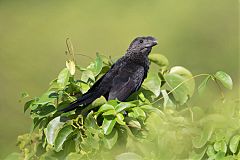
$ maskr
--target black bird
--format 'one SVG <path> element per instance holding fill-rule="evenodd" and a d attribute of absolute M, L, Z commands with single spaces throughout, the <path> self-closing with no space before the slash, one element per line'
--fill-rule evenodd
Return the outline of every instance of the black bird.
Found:
<path fill-rule="evenodd" d="M 61 111 L 66 112 L 76 109 L 79 106 L 86 106 L 92 103 L 96 99 L 102 96 L 109 100 L 114 99 L 118 99 L 119 101 L 123 101 L 127 99 L 131 94 L 139 89 L 142 83 L 146 77 L 148 72 L 150 61 L 149 63 L 148 56 L 153 46 L 157 45 L 157 41 L 154 37 L 148 36 L 146 37 L 139 37 L 134 39 L 127 50 L 126 54 L 114 63 L 110 70 L 104 75 L 89 89 L 87 93 L 83 94 L 83 96 L 79 98 L 75 101 L 71 103 L 68 107 L 61 110 Z"/>

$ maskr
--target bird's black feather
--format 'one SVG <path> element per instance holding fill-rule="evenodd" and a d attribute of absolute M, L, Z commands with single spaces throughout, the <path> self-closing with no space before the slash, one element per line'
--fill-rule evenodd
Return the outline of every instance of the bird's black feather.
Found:
<path fill-rule="evenodd" d="M 139 89 L 144 79 L 146 78 L 149 67 L 148 55 L 151 51 L 152 47 L 156 45 L 157 43 L 156 39 L 152 37 L 148 36 L 149 37 L 139 37 L 133 40 L 128 49 L 126 54 L 115 63 L 108 72 L 104 75 L 89 89 L 87 93 L 83 94 L 83 96 L 79 98 L 75 101 L 71 103 L 68 107 L 61 110 L 61 111 L 66 112 L 73 110 L 80 106 L 81 108 L 90 104 L 96 99 L 103 95 L 107 100 L 113 99 L 117 99 L 121 101 L 125 101 L 131 94 Z"/>

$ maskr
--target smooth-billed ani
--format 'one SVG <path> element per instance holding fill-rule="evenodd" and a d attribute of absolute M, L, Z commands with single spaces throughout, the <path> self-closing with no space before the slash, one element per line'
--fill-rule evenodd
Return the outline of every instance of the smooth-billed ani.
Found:
<path fill-rule="evenodd" d="M 149 67 L 149 63 L 148 56 L 153 46 L 157 45 L 157 41 L 154 37 L 148 36 L 146 37 L 139 37 L 134 39 L 127 50 L 126 54 L 114 63 L 109 71 L 104 75 L 89 89 L 87 93 L 83 94 L 83 96 L 79 98 L 75 101 L 71 103 L 68 107 L 61 110 L 61 111 L 66 112 L 76 109 L 79 106 L 86 106 L 92 103 L 93 101 L 103 95 L 107 100 L 114 99 L 118 99 L 119 101 L 123 101 L 127 99 L 131 94 L 139 89 L 143 81 L 146 77 L 148 72 Z"/>

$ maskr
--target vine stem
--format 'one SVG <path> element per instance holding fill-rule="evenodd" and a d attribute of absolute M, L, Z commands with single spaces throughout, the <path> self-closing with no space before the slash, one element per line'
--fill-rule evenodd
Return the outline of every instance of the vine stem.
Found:
<path fill-rule="evenodd" d="M 212 75 L 210 74 L 201 74 L 193 76 L 190 78 L 185 80 L 180 83 L 174 88 L 169 92 L 166 94 L 168 95 L 173 92 L 182 85 L 187 82 L 195 78 L 205 76 L 211 76 L 212 78 Z M 165 97 L 160 97 L 160 98 L 149 104 L 153 104 L 152 105 L 159 101 L 160 100 L 164 98 Z"/>

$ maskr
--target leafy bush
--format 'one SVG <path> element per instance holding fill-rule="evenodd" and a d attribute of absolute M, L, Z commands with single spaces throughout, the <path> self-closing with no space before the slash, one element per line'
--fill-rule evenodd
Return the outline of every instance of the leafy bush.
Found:
<path fill-rule="evenodd" d="M 51 82 L 48 90 L 39 97 L 31 98 L 24 104 L 24 112 L 29 111 L 32 121 L 31 132 L 18 137 L 18 145 L 21 152 L 9 155 L 6 159 L 64 159 L 68 160 L 93 159 L 115 159 L 119 160 L 132 159 L 136 160 L 149 159 L 190 159 L 194 160 L 207 159 L 211 160 L 216 159 L 240 159 L 240 107 L 236 101 L 222 101 L 206 109 L 198 106 L 189 106 L 189 102 L 194 93 L 195 87 L 195 77 L 206 77 L 198 87 L 198 92 L 202 93 L 208 82 L 212 79 L 220 90 L 222 86 L 231 89 L 232 87 L 232 81 L 229 75 L 224 72 L 220 71 L 215 74 L 202 74 L 194 76 L 186 69 L 180 66 L 170 67 L 166 57 L 159 54 L 151 54 L 149 59 L 158 66 L 158 70 L 150 71 L 140 90 L 132 95 L 126 102 L 121 102 L 117 100 L 112 100 L 108 101 L 103 97 L 98 98 L 90 105 L 84 108 L 80 106 L 77 110 L 66 113 L 61 113 L 57 111 L 70 105 L 70 103 L 83 94 L 104 74 L 108 71 L 112 64 L 112 60 L 101 56 L 97 54 L 95 61 L 90 63 L 89 67 L 83 68 L 75 65 L 74 59 L 68 60 L 65 68 L 61 71 L 56 79 Z M 23 97 L 29 98 L 27 94 L 23 94 Z M 82 75 L 76 79 L 76 75 Z"/>

